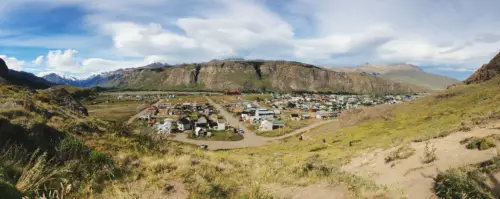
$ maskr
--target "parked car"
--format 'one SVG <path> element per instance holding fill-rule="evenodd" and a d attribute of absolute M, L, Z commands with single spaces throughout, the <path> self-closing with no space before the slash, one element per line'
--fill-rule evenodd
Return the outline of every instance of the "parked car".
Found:
<path fill-rule="evenodd" d="M 204 144 L 201 144 L 200 147 L 202 149 L 206 149 L 204 150 L 208 149 L 208 145 Z"/>

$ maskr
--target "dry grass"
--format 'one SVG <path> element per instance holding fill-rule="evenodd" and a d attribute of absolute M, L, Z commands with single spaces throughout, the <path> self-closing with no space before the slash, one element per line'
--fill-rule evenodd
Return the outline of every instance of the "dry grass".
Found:
<path fill-rule="evenodd" d="M 377 119 L 389 120 L 393 117 L 392 110 L 393 110 L 395 106 L 393 105 L 383 104 L 385 105 L 380 105 L 372 107 L 365 107 L 358 109 L 353 109 L 344 111 L 340 114 L 339 118 L 343 127 L 347 127 L 354 126 L 362 122 L 370 120 Z"/>
<path fill-rule="evenodd" d="M 124 121 L 132 116 L 136 114 L 148 106 L 149 105 L 139 101 L 130 100 L 126 101 L 114 101 L 111 103 L 105 103 L 94 105 L 87 104 L 88 111 L 90 116 L 98 118 L 109 121 Z"/>

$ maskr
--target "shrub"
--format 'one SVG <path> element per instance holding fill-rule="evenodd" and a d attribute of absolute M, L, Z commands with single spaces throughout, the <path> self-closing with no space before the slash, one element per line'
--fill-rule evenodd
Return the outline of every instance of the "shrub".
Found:
<path fill-rule="evenodd" d="M 479 172 L 475 171 L 466 171 L 457 169 L 453 169 L 448 171 L 441 173 L 436 177 L 435 182 L 434 188 L 437 196 L 441 198 L 452 199 L 466 198 L 469 199 L 491 199 L 495 198 L 485 185 L 483 183 L 486 179 Z"/>
<path fill-rule="evenodd" d="M 496 146 L 494 143 L 493 137 L 490 136 L 482 138 L 474 137 L 467 138 L 460 141 L 460 144 L 466 144 L 466 148 L 469 149 L 473 149 L 484 150 L 495 147 Z"/>
<path fill-rule="evenodd" d="M 392 161 L 403 159 L 406 159 L 415 154 L 415 149 L 411 148 L 411 146 L 409 145 L 406 145 L 399 147 L 397 150 L 393 151 L 385 158 L 385 162 L 388 163 Z"/>
<path fill-rule="evenodd" d="M 437 157 L 435 153 L 436 149 L 433 145 L 432 147 L 429 141 L 427 141 L 424 150 L 424 155 L 422 159 L 422 163 L 426 164 L 429 163 L 433 162 L 433 161 L 437 160 Z"/>

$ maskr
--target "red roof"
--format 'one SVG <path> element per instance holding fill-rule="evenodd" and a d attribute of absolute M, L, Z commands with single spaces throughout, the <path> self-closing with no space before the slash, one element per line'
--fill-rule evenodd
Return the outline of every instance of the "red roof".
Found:
<path fill-rule="evenodd" d="M 146 109 L 148 110 L 158 110 L 158 107 L 154 106 L 151 106 Z"/>

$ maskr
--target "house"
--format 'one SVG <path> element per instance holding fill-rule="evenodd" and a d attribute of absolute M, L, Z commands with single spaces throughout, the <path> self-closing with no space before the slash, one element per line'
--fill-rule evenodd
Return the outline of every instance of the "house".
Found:
<path fill-rule="evenodd" d="M 195 126 L 198 127 L 206 127 L 208 126 L 209 118 L 208 120 L 207 116 L 201 115 L 201 117 L 200 115 L 195 123 Z"/>
<path fill-rule="evenodd" d="M 226 124 L 224 120 L 219 120 L 221 119 L 217 120 L 217 125 L 215 129 L 215 130 L 219 131 L 223 131 L 226 130 Z"/>
<path fill-rule="evenodd" d="M 203 128 L 199 127 L 196 127 L 195 130 L 195 132 L 194 132 L 197 137 L 200 137 L 205 136 L 206 132 Z"/>
<path fill-rule="evenodd" d="M 171 134 L 172 130 L 172 120 L 170 119 L 165 119 L 163 124 L 158 124 L 156 125 L 158 134 Z"/>
<path fill-rule="evenodd" d="M 290 119 L 293 120 L 301 120 L 301 116 L 300 118 L 299 114 L 291 114 Z"/>
<path fill-rule="evenodd" d="M 259 130 L 262 131 L 269 131 L 280 128 L 284 128 L 284 124 L 283 122 L 278 120 L 274 121 L 271 121 L 265 120 L 263 121 L 262 121 L 259 127 Z"/>
<path fill-rule="evenodd" d="M 183 118 L 177 121 L 177 126 L 179 131 L 182 131 L 191 130 L 192 128 L 191 122 L 189 118 L 187 117 L 183 117 Z"/>
<path fill-rule="evenodd" d="M 259 127 L 259 130 L 262 131 L 269 131 L 273 130 L 273 123 L 267 120 L 263 120 L 265 121 L 262 121 Z"/>
<path fill-rule="evenodd" d="M 147 110 L 152 112 L 153 114 L 157 114 L 159 110 L 158 107 L 154 106 L 151 106 L 147 108 Z"/>
<path fill-rule="evenodd" d="M 239 89 L 235 89 L 231 90 L 224 90 L 224 94 L 227 95 L 239 95 L 241 94 L 241 90 Z"/>
<path fill-rule="evenodd" d="M 257 116 L 267 119 L 273 119 L 275 115 L 275 112 L 274 111 L 270 111 L 266 109 L 257 109 L 255 113 L 255 116 Z"/>

